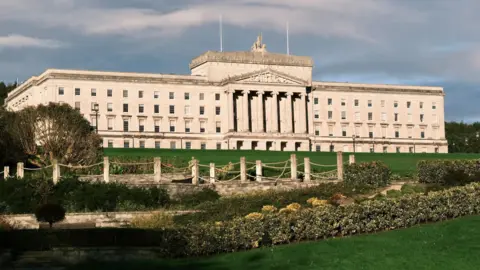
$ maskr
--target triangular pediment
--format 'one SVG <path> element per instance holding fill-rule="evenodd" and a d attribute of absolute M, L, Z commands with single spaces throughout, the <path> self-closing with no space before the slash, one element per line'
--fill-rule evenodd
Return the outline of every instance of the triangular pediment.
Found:
<path fill-rule="evenodd" d="M 270 69 L 264 69 L 266 70 L 257 71 L 236 76 L 227 79 L 223 81 L 223 84 L 233 83 L 260 84 L 288 85 L 305 85 L 308 83 L 300 79 L 277 71 Z"/>

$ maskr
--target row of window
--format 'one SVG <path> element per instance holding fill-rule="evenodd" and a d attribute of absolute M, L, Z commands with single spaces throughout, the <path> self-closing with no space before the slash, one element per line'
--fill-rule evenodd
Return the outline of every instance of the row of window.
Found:
<path fill-rule="evenodd" d="M 408 152 L 411 153 L 415 153 L 416 151 L 415 147 L 411 146 L 408 147 Z M 385 153 L 389 152 L 388 151 L 388 146 L 383 146 L 382 148 L 382 152 Z M 334 145 L 330 145 L 329 147 L 329 151 L 332 152 L 336 151 L 335 150 L 335 146 Z M 321 149 L 321 145 L 316 145 L 315 149 L 318 153 L 319 152 L 323 149 Z M 369 151 L 371 153 L 375 153 L 375 148 L 372 146 L 370 146 Z M 395 147 L 396 151 L 396 153 L 401 153 L 401 147 L 397 147 L 399 146 Z M 348 152 L 348 146 L 344 146 L 343 152 Z M 424 147 L 420 150 L 424 153 L 426 153 L 427 152 L 426 147 Z M 435 147 L 434 151 L 435 153 L 439 153 L 439 148 L 437 147 Z M 357 147 L 357 152 L 362 152 L 362 151 L 361 147 Z"/>
<path fill-rule="evenodd" d="M 185 123 L 184 132 L 187 133 L 193 132 L 191 130 L 192 121 L 188 119 Z M 176 120 L 169 120 L 169 132 L 176 132 Z M 145 132 L 145 123 L 144 119 L 139 119 L 138 132 Z M 130 127 L 128 119 L 123 119 L 123 131 L 128 133 Z M 160 121 L 155 119 L 153 130 L 156 133 L 160 133 Z M 199 132 L 204 134 L 206 131 L 206 121 L 200 121 L 200 125 Z M 113 130 L 113 118 L 107 118 L 107 130 Z M 214 123 L 216 128 L 215 131 L 217 133 L 221 133 L 222 131 L 221 127 L 221 123 L 222 122 L 218 121 Z M 91 124 L 95 123 L 93 120 Z"/>
<path fill-rule="evenodd" d="M 170 148 L 173 149 L 177 149 L 177 142 L 175 141 L 171 141 L 170 144 Z M 124 148 L 130 148 L 130 141 L 128 140 L 124 140 L 123 145 Z M 145 141 L 140 139 L 139 144 L 139 148 L 145 148 Z M 186 143 L 185 141 L 185 149 L 191 149 L 192 143 L 187 141 Z M 205 150 L 206 150 L 206 143 L 202 142 L 200 145 L 200 149 Z M 217 151 L 222 149 L 222 144 L 217 142 L 216 147 Z M 109 148 L 113 148 L 113 140 L 108 140 L 108 144 L 107 142 Z M 155 148 L 159 149 L 161 144 L 160 145 L 160 141 L 155 141 Z"/>
<path fill-rule="evenodd" d="M 92 97 L 96 97 L 97 95 L 97 89 L 95 88 L 91 88 L 90 93 Z M 61 96 L 65 94 L 65 90 L 64 87 L 59 87 L 58 90 L 58 94 Z M 153 96 L 154 99 L 158 99 L 160 96 L 160 91 L 154 91 Z M 76 96 L 80 96 L 81 94 L 81 89 L 79 88 L 75 88 L 74 91 Z M 123 90 L 123 97 L 128 99 L 129 95 L 129 90 Z M 144 91 L 142 90 L 138 90 L 138 98 L 144 98 Z M 189 101 L 191 97 L 190 93 L 186 92 L 184 94 L 184 99 Z M 113 90 L 111 89 L 107 89 L 107 97 L 112 97 L 113 95 Z M 169 99 L 175 99 L 175 92 L 169 92 Z M 205 98 L 205 94 L 203 93 L 199 93 L 199 100 L 204 100 Z M 219 101 L 221 96 L 220 93 L 215 93 L 215 100 Z"/>
<path fill-rule="evenodd" d="M 342 137 L 346 137 L 351 136 L 347 134 L 347 127 L 342 127 L 342 131 L 341 135 Z M 393 138 L 400 138 L 400 132 L 398 128 L 396 128 L 393 134 Z M 328 134 L 329 138 L 334 136 L 333 126 L 329 126 Z M 382 127 L 382 138 L 387 138 L 387 129 L 386 127 Z M 408 130 L 408 138 L 413 138 L 413 127 L 409 127 Z M 374 133 L 373 128 L 369 128 L 368 137 L 369 138 L 374 138 Z M 320 136 L 320 127 L 316 126 L 315 129 L 315 134 L 316 136 Z M 438 134 L 438 129 L 434 127 L 433 132 L 433 137 L 436 138 Z M 425 137 L 425 130 L 421 130 L 419 136 L 420 134 L 420 138 L 424 139 Z M 354 134 L 352 134 L 352 136 L 354 135 L 358 137 L 359 132 L 355 129 Z"/>
<path fill-rule="evenodd" d="M 328 97 L 327 101 L 327 105 L 332 106 L 333 104 L 333 99 Z M 355 99 L 354 102 L 354 106 L 356 107 L 360 107 L 360 103 L 359 99 Z M 373 107 L 373 101 L 371 100 L 367 100 L 367 107 Z M 347 106 L 347 104 L 346 99 L 341 99 L 341 106 Z M 407 100 L 406 104 L 406 108 L 411 108 L 412 104 L 412 102 Z M 394 108 L 398 108 L 399 104 L 399 102 L 394 100 L 393 105 Z M 386 101 L 381 99 L 380 104 L 381 107 L 385 107 Z M 317 98 L 314 98 L 314 105 L 318 105 L 319 103 L 319 98 L 315 97 Z M 432 102 L 432 108 L 434 111 L 437 107 L 436 102 Z M 424 104 L 424 102 L 419 102 L 419 108 L 423 110 Z"/>
<path fill-rule="evenodd" d="M 191 114 L 191 106 L 189 105 L 185 105 L 184 108 L 184 114 L 188 115 Z M 160 105 L 156 104 L 153 107 L 153 113 L 156 114 L 160 113 Z M 138 107 L 138 113 L 143 113 L 145 112 L 145 108 L 144 104 L 139 104 Z M 129 104 L 124 103 L 123 106 L 122 110 L 125 114 L 129 112 Z M 107 103 L 107 112 L 113 112 L 113 103 Z M 169 113 L 171 114 L 175 114 L 175 105 L 169 105 Z M 205 112 L 205 106 L 199 106 L 199 114 L 204 116 Z M 221 107 L 216 105 L 215 110 L 215 114 L 220 116 L 221 112 Z M 75 102 L 75 109 L 80 110 L 81 104 L 80 102 Z M 93 102 L 92 101 L 91 106 L 92 111 L 94 111 L 96 107 L 98 109 L 98 105 L 97 107 L 94 106 L 98 103 Z"/>
<path fill-rule="evenodd" d="M 354 117 L 355 117 L 355 121 L 361 121 L 361 113 L 359 112 L 355 112 Z M 341 111 L 341 119 L 343 120 L 347 120 L 347 112 L 345 111 Z M 388 121 L 387 117 L 387 113 L 383 112 L 381 114 L 381 121 Z M 394 113 L 393 116 L 393 120 L 396 122 L 400 121 L 400 118 L 398 113 Z M 314 113 L 314 119 L 319 119 L 320 115 L 319 110 L 315 110 Z M 327 117 L 329 120 L 333 119 L 333 111 L 328 111 L 327 113 Z M 437 114 L 433 114 L 432 117 L 434 123 L 438 123 L 439 122 Z M 368 116 L 367 117 L 368 121 L 373 121 L 373 114 L 372 112 L 368 112 Z M 408 122 L 412 122 L 413 121 L 413 117 L 411 113 L 407 113 Z M 419 114 L 419 121 L 423 123 L 424 121 L 424 114 Z"/>

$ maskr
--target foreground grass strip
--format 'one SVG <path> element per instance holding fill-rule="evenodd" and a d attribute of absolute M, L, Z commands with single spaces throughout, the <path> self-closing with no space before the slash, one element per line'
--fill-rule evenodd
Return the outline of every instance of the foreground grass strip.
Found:
<path fill-rule="evenodd" d="M 480 216 L 473 216 L 445 222 L 414 227 L 414 228 L 353 237 L 290 245 L 229 254 L 201 259 L 159 260 L 113 263 L 87 263 L 67 269 L 169 269 L 173 270 L 182 269 L 209 269 L 213 270 L 228 269 L 281 269 L 285 270 L 328 269 L 338 270 L 342 269 L 395 270 L 416 270 L 427 269 L 446 270 L 457 269 L 470 270 L 477 269 L 480 264 L 480 256 L 476 256 L 480 249 Z"/>

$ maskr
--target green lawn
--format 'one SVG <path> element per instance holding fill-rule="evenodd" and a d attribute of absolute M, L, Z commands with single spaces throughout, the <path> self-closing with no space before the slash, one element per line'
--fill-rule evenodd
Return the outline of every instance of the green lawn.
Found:
<path fill-rule="evenodd" d="M 480 262 L 480 256 L 477 255 L 480 250 L 480 216 L 474 216 L 441 223 L 425 225 L 413 228 L 369 235 L 338 239 L 333 239 L 316 242 L 288 245 L 272 248 L 222 255 L 209 258 L 197 259 L 165 260 L 113 263 L 90 263 L 76 266 L 71 269 L 145 269 L 168 269 L 172 270 L 183 269 L 208 269 L 213 270 L 234 269 L 278 269 L 287 270 L 328 269 L 339 270 L 343 269 L 394 270 L 414 270 L 429 269 L 442 270 L 461 269 L 466 270 L 479 268 Z"/>
<path fill-rule="evenodd" d="M 262 160 L 262 162 L 276 162 L 288 160 L 291 152 L 244 151 L 240 150 L 181 150 L 159 149 L 105 149 L 105 154 L 109 156 L 119 156 L 168 157 L 183 157 L 188 160 L 195 156 L 203 164 L 208 164 L 211 162 L 221 165 L 228 163 L 229 161 L 238 162 L 241 156 L 245 156 L 248 161 Z M 394 153 L 390 154 L 376 153 L 357 153 L 356 158 L 357 162 L 377 160 L 383 161 L 391 168 L 394 173 L 402 175 L 412 175 L 416 169 L 416 165 L 419 160 L 430 159 L 473 159 L 480 158 L 480 154 L 406 154 L 402 153 L 398 154 Z M 297 158 L 301 164 L 304 157 L 310 157 L 311 162 L 328 165 L 332 165 L 336 164 L 336 154 L 327 152 L 297 152 Z M 344 153 L 344 161 L 347 161 L 349 153 Z"/>

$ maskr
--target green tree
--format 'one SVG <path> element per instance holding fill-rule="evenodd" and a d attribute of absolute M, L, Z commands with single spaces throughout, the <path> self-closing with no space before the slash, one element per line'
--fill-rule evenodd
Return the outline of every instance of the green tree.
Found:
<path fill-rule="evenodd" d="M 16 136 L 12 136 L 11 128 L 11 124 L 15 116 L 14 113 L 6 111 L 3 107 L 0 107 L 0 168 L 6 165 L 13 165 L 19 161 L 25 160 L 26 156 L 21 146 L 20 141 Z"/>

